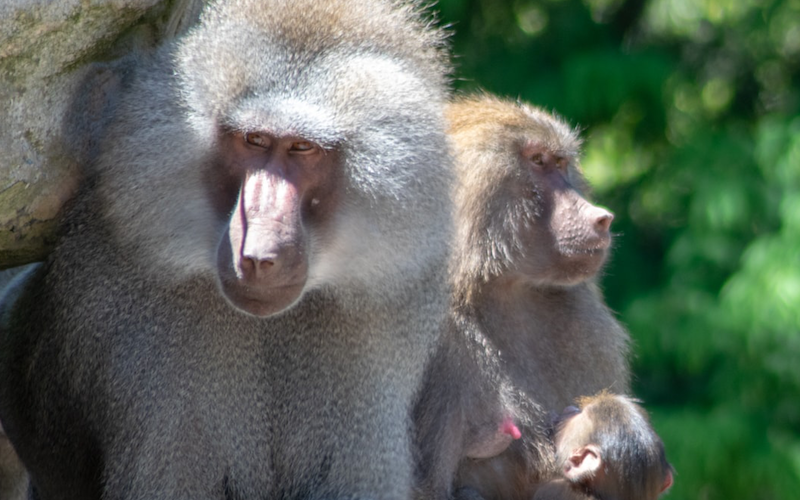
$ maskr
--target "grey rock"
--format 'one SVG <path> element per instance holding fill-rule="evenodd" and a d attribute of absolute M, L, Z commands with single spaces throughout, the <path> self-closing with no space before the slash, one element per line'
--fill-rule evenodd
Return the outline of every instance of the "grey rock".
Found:
<path fill-rule="evenodd" d="M 98 133 L 120 86 L 119 64 L 112 61 L 133 57 L 136 53 L 149 51 L 164 40 L 182 32 L 195 21 L 203 0 L 104 0 L 89 2 L 81 0 L 4 0 L 0 5 L 0 269 L 43 259 L 54 243 L 54 231 L 61 208 L 71 197 L 80 183 L 82 165 L 89 160 Z"/>

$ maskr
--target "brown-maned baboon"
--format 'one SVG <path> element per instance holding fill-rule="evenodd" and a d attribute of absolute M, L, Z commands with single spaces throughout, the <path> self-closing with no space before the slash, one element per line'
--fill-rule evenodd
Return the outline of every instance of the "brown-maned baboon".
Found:
<path fill-rule="evenodd" d="M 515 401 L 525 403 L 514 411 L 523 437 L 510 443 L 508 450 L 491 459 L 471 459 L 461 450 L 437 451 L 450 459 L 462 458 L 454 485 L 458 497 L 482 496 L 487 499 L 530 499 L 540 481 L 547 479 L 554 462 L 544 431 L 547 409 L 564 408 L 577 397 L 607 389 L 625 393 L 629 388 L 628 335 L 605 305 L 595 281 L 609 250 L 612 214 L 585 199 L 587 186 L 578 166 L 580 140 L 575 130 L 554 116 L 534 107 L 485 95 L 455 99 L 446 112 L 456 162 L 455 205 L 455 240 L 451 274 L 453 285 L 451 320 L 461 337 L 456 341 L 469 344 L 465 338 L 479 338 L 484 352 L 475 355 L 495 359 L 490 375 L 504 381 Z M 485 408 L 461 397 L 461 402 L 437 412 L 445 419 L 483 413 Z M 447 423 L 432 424 L 437 411 L 418 407 L 416 420 L 424 436 L 436 425 L 447 428 Z M 442 384 L 437 391 L 459 393 L 451 380 L 459 376 L 457 369 L 428 385 Z M 466 373 L 454 384 L 480 386 L 484 373 Z M 430 469 L 433 484 L 446 483 L 446 472 Z M 422 442 L 422 457 L 432 454 L 437 441 Z M 489 391 L 484 404 L 497 407 Z"/>
<path fill-rule="evenodd" d="M 516 384 L 545 408 L 563 408 L 577 397 L 607 389 L 625 393 L 629 384 L 627 356 L 628 336 L 605 305 L 594 279 L 606 260 L 611 239 L 609 228 L 614 215 L 586 200 L 586 183 L 578 167 L 580 141 L 575 130 L 553 115 L 527 105 L 484 95 L 456 100 L 447 110 L 456 157 L 455 219 L 457 224 L 453 275 L 455 309 L 471 318 L 499 351 L 502 366 Z"/>
<path fill-rule="evenodd" d="M 205 9 L 197 26 L 137 67 L 98 149 L 98 158 L 67 215 L 55 253 L 26 280 L 19 296 L 3 304 L 0 340 L 0 419 L 29 471 L 38 499 L 127 499 L 374 498 L 408 500 L 413 486 L 410 408 L 447 309 L 446 264 L 449 240 L 451 168 L 442 112 L 449 70 L 442 34 L 421 16 L 417 3 L 388 0 L 217 0 Z"/>
<path fill-rule="evenodd" d="M 645 410 L 628 397 L 604 392 L 593 396 L 581 398 L 578 403 L 579 408 L 568 406 L 557 419 L 554 438 L 560 477 L 543 485 L 537 490 L 534 500 L 596 500 L 605 499 L 628 500 L 655 500 L 674 483 L 672 468 L 666 459 L 663 443 L 652 427 Z"/>

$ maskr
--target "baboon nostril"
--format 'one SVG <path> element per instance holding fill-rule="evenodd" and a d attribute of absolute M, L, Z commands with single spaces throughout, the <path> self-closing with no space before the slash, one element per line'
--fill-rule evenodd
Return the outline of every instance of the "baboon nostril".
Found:
<path fill-rule="evenodd" d="M 257 276 L 262 273 L 269 271 L 275 264 L 275 259 L 259 259 L 254 257 L 242 256 L 241 263 L 242 270 L 246 275 Z"/>
<path fill-rule="evenodd" d="M 610 212 L 606 212 L 606 213 L 598 217 L 595 222 L 595 228 L 599 231 L 604 232 L 609 230 L 614 217 Z"/>

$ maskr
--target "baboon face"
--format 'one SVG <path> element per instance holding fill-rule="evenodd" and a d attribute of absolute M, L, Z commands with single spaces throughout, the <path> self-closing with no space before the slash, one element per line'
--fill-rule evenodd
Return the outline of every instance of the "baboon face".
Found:
<path fill-rule="evenodd" d="M 187 35 L 163 47 L 133 80 L 101 149 L 102 175 L 97 178 L 107 224 L 123 247 L 132 249 L 138 267 L 163 283 L 200 275 L 216 278 L 222 295 L 236 308 L 261 317 L 276 314 L 298 303 L 308 291 L 355 286 L 362 290 L 427 271 L 429 259 L 441 259 L 448 252 L 450 164 L 441 114 L 447 61 L 439 46 L 440 36 L 414 20 L 413 10 L 389 1 L 362 6 L 359 2 L 300 0 L 266 11 L 258 1 L 216 1 Z"/>
<path fill-rule="evenodd" d="M 608 211 L 592 204 L 583 197 L 586 183 L 577 164 L 579 154 L 580 140 L 575 130 L 556 117 L 537 108 L 484 95 L 458 99 L 448 107 L 449 130 L 456 155 L 459 181 L 455 191 L 462 266 L 489 279 L 500 275 L 541 285 L 571 285 L 585 280 L 597 273 L 605 261 L 611 240 L 609 230 L 613 215 Z"/>
<path fill-rule="evenodd" d="M 521 273 L 535 280 L 559 284 L 568 284 L 582 281 L 597 273 L 605 261 L 611 241 L 609 229 L 614 216 L 610 212 L 587 201 L 577 188 L 584 182 L 574 164 L 574 152 L 554 150 L 534 137 L 524 139 L 518 148 L 519 184 L 515 180 L 510 186 L 521 199 L 521 205 L 525 207 L 523 219 L 516 227 L 522 247 L 528 250 L 520 261 L 518 267 Z"/>
<path fill-rule="evenodd" d="M 210 183 L 212 199 L 220 212 L 230 214 L 226 230 L 217 249 L 217 268 L 223 293 L 236 307 L 255 315 L 264 316 L 276 313 L 292 305 L 301 295 L 306 285 L 309 268 L 309 233 L 321 231 L 337 203 L 340 166 L 335 151 L 323 149 L 320 145 L 298 136 L 279 136 L 262 131 L 224 133 L 222 140 L 221 168 L 215 169 Z"/>

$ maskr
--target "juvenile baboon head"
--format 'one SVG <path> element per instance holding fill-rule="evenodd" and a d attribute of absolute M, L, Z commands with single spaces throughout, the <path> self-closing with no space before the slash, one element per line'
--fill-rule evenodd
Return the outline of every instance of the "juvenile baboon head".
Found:
<path fill-rule="evenodd" d="M 673 484 L 672 466 L 667 462 L 663 442 L 653 429 L 644 410 L 632 400 L 626 397 L 603 392 L 595 396 L 579 399 L 579 407 L 568 407 L 561 415 L 556 426 L 555 441 L 557 452 L 557 463 L 561 465 L 564 478 L 574 486 L 582 489 L 599 498 L 613 498 L 623 500 L 654 500 Z"/>
<path fill-rule="evenodd" d="M 122 117 L 112 127 L 102 160 L 101 191 L 109 207 L 106 215 L 126 246 L 141 252 L 140 266 L 156 273 L 214 273 L 225 296 L 236 308 L 260 316 L 277 313 L 294 304 L 311 288 L 344 283 L 379 284 L 388 291 L 389 276 L 412 275 L 444 254 L 447 242 L 449 165 L 441 106 L 446 97 L 447 62 L 440 33 L 426 25 L 413 5 L 390 1 L 354 2 L 342 0 L 226 0 L 210 4 L 198 26 L 156 58 L 162 69 L 144 74 L 123 106 Z"/>
<path fill-rule="evenodd" d="M 535 284 L 568 285 L 580 282 L 596 274 L 604 263 L 610 243 L 609 229 L 613 216 L 609 211 L 591 204 L 584 197 L 587 186 L 578 165 L 580 141 L 576 130 L 554 116 L 539 109 L 522 103 L 506 101 L 487 95 L 459 98 L 448 107 L 449 130 L 456 156 L 458 178 L 455 193 L 457 229 L 457 274 L 464 280 L 481 282 L 500 276 L 519 278 Z"/>

